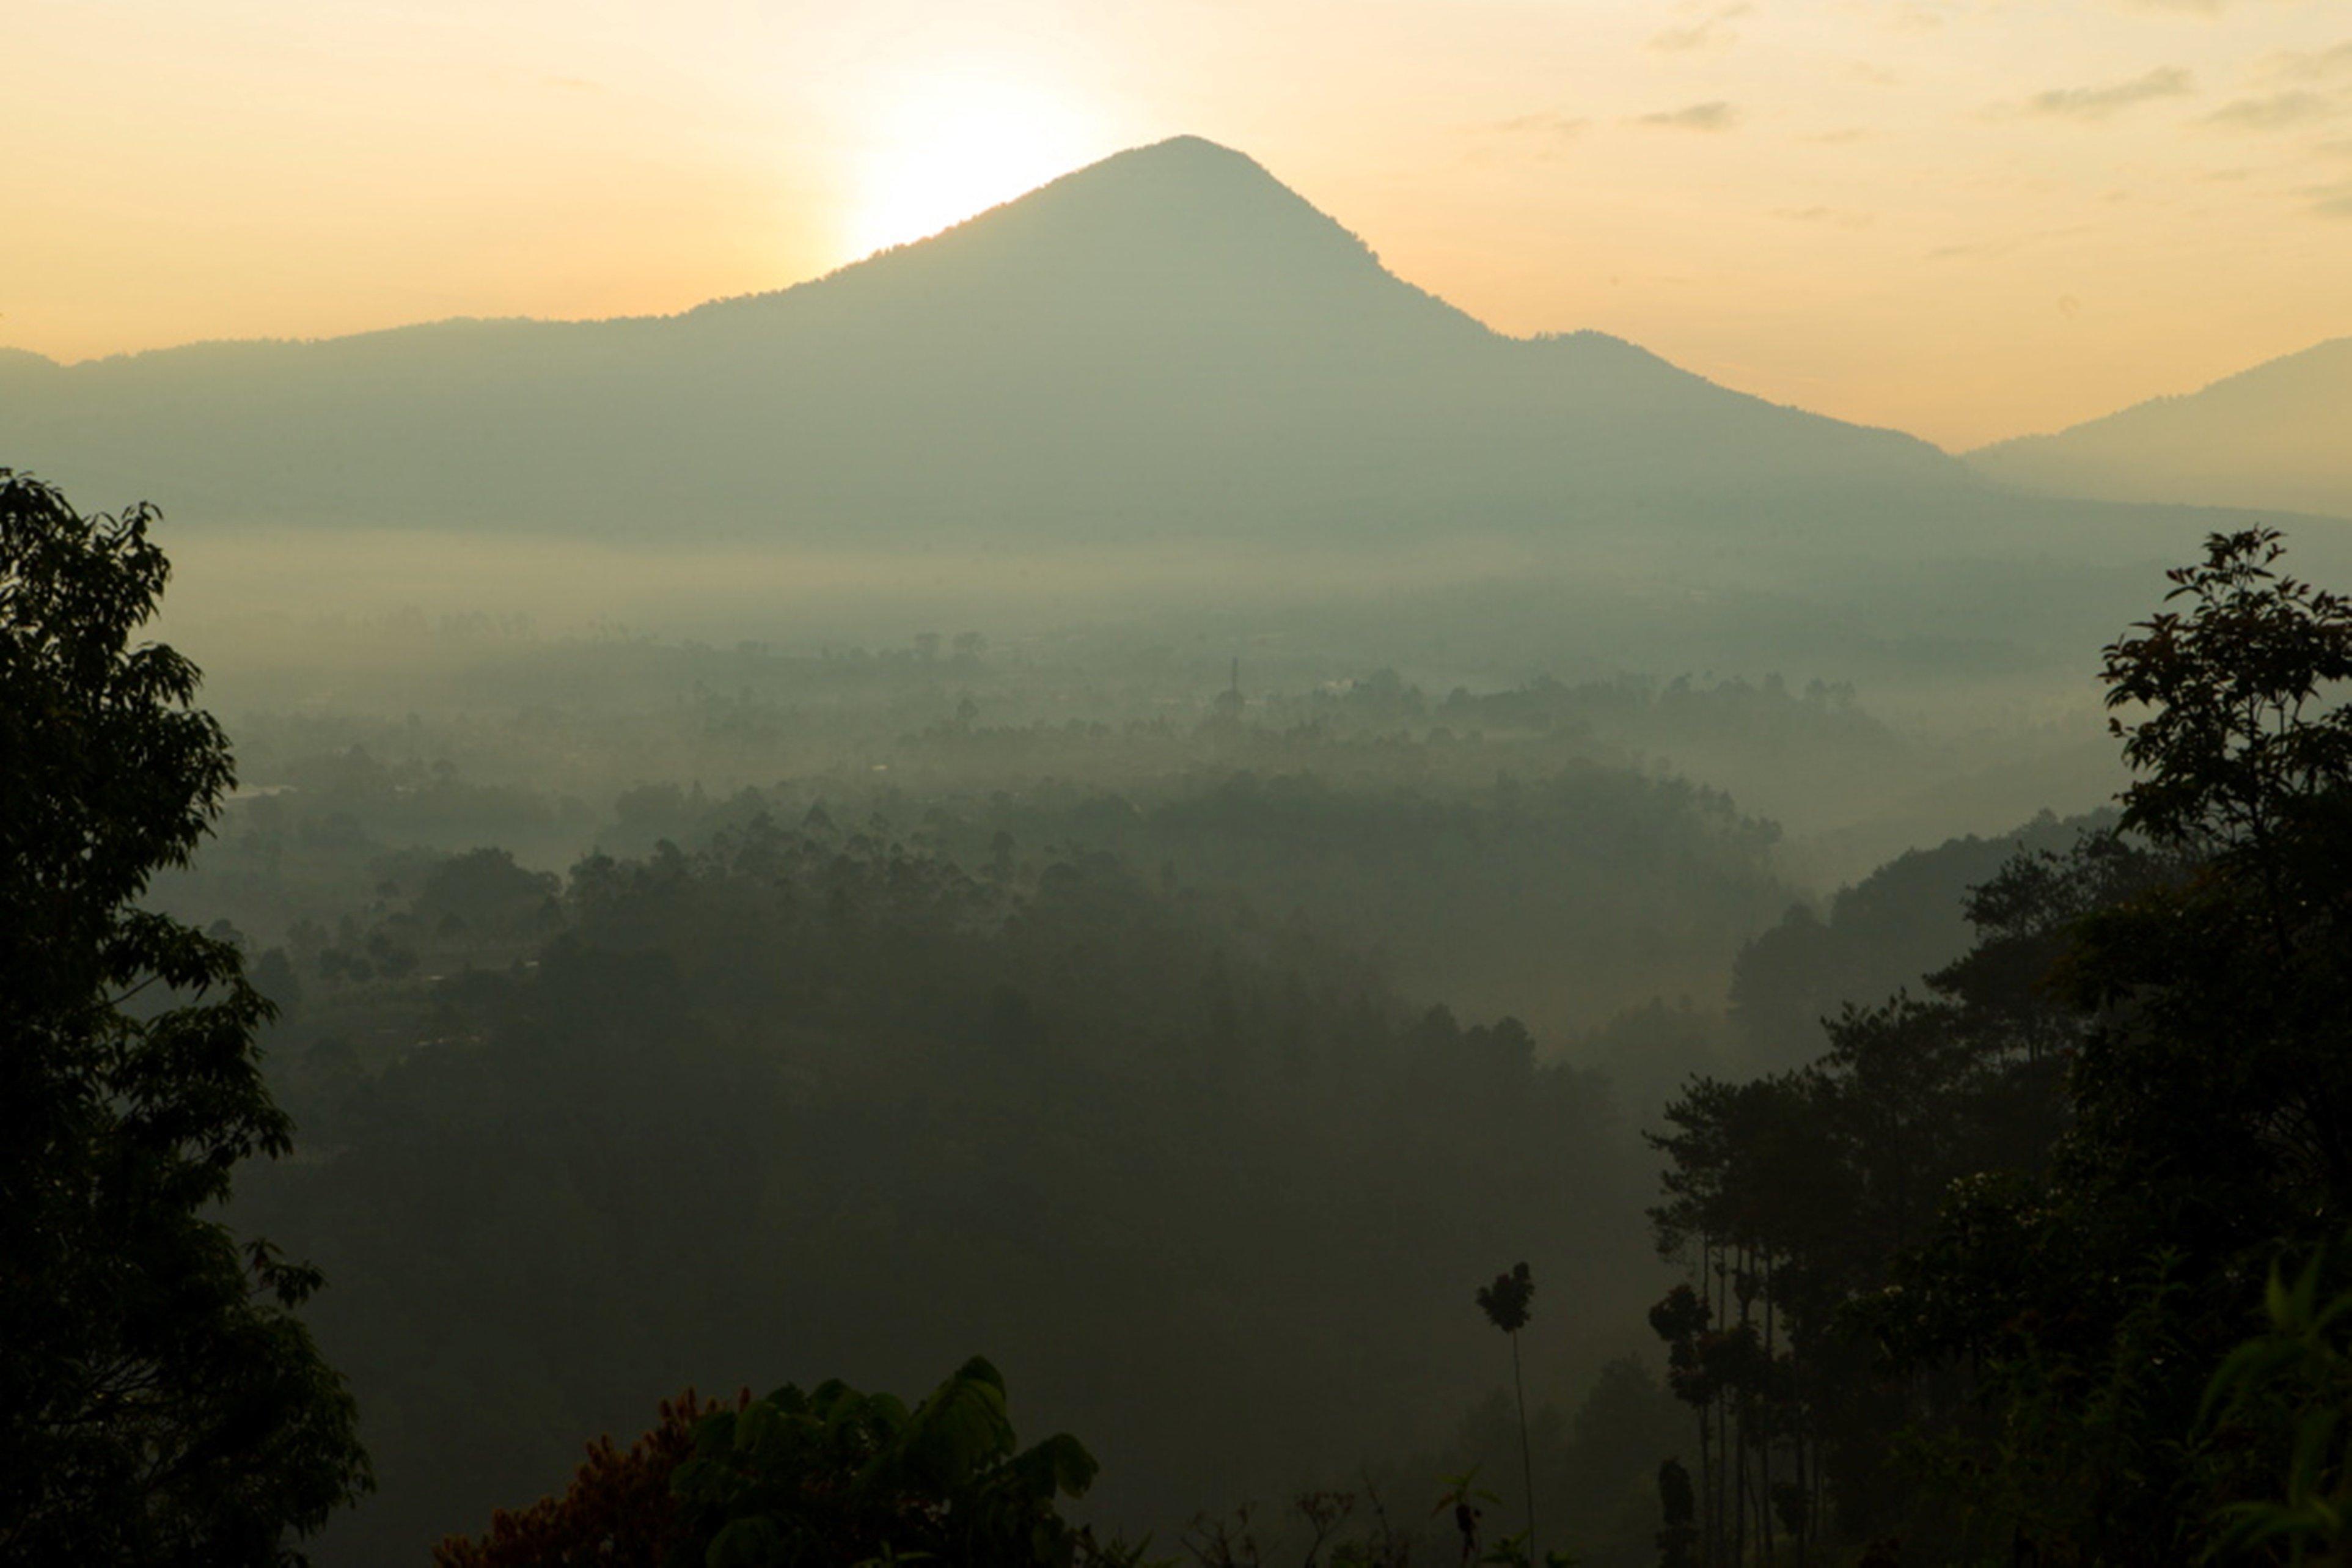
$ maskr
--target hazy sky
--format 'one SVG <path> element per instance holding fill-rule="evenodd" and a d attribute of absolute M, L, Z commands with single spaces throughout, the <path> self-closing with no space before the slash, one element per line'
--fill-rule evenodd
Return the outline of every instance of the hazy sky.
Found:
<path fill-rule="evenodd" d="M 961 216 L 1117 148 L 1190 131 L 1242 149 L 1367 239 L 1392 268 L 1506 331 L 1606 329 L 1737 387 L 1958 446 L 2064 424 L 2352 331 L 2352 0 L 5 0 L 0 64 L 0 342 L 69 359 L 212 337 L 322 335 L 456 314 L 578 316 L 659 311 L 795 281 Z"/>

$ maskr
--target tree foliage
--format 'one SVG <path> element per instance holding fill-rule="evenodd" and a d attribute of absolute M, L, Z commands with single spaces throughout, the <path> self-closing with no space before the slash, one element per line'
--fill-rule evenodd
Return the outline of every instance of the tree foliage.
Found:
<path fill-rule="evenodd" d="M 1516 1334 L 1528 1320 L 1534 1289 L 1528 1266 L 1523 1261 L 1476 1290 L 1476 1302 L 1490 1323 L 1507 1334 Z"/>
<path fill-rule="evenodd" d="M 2342 1226 L 2352 1189 L 2352 713 L 2338 701 L 2352 669 L 2352 605 L 2279 572 L 2279 536 L 2259 530 L 2211 538 L 2201 561 L 2173 572 L 2166 607 L 2106 648 L 2103 673 L 2132 782 L 2116 827 L 2087 836 L 2072 854 L 2017 860 L 1970 897 L 1979 945 L 1930 981 L 1930 997 L 1849 1013 L 1830 1026 L 1831 1052 L 1805 1071 L 1746 1085 L 1697 1082 L 1672 1110 L 1661 1239 L 1700 1263 L 1701 1289 L 1654 1320 L 1674 1350 L 1677 1385 L 1702 1411 L 1702 1505 L 1730 1470 L 1729 1529 L 1770 1524 L 1743 1470 L 1814 1442 L 1847 1538 L 1908 1536 L 1937 1561 L 2001 1549 L 2047 1564 L 2180 1562 L 2220 1544 L 2207 1521 L 2267 1488 L 2307 1439 L 2282 1409 L 2241 1401 L 2225 1436 L 2200 1426 L 2208 1373 L 2244 1335 L 2246 1305 L 2279 1249 L 2315 1246 Z M 1782 1314 L 1789 1371 L 1731 1351 L 1761 1302 Z"/>
<path fill-rule="evenodd" d="M 2291 1564 L 2340 1564 L 2352 1556 L 2352 1289 L 2343 1289 L 2344 1247 L 2340 1245 L 2315 1252 L 2292 1270 L 2274 1263 L 2263 1294 L 2262 1329 L 2226 1357 L 2206 1390 L 2203 1407 L 2215 1425 L 2207 1441 L 2226 1448 L 2252 1436 L 2273 1457 L 2275 1483 L 2223 1505 L 2214 1521 L 2221 1527 L 2212 1555 L 2284 1556 Z"/>
<path fill-rule="evenodd" d="M 1017 1444 L 1002 1376 L 987 1360 L 973 1357 L 912 1408 L 890 1394 L 862 1392 L 835 1379 L 807 1392 L 790 1384 L 761 1399 L 703 1406 L 691 1391 L 661 1407 L 661 1423 L 623 1455 L 606 1439 L 593 1447 L 568 1492 L 520 1514 L 499 1513 L 484 1539 L 450 1538 L 435 1552 L 436 1568 L 542 1568 L 593 1563 L 608 1568 L 828 1568 L 923 1561 L 952 1568 L 1057 1568 L 1128 1560 L 1061 1518 L 1059 1500 L 1083 1496 L 1096 1478 L 1097 1461 L 1075 1437 L 1059 1433 L 1024 1449 Z"/>
<path fill-rule="evenodd" d="M 2247 1487 L 2246 1454 L 2191 1443 L 2207 1373 L 2243 1334 L 2246 1307 L 2276 1251 L 2324 1243 L 2352 1204 L 2352 1078 L 2342 1047 L 2352 1020 L 2352 717 L 2330 700 L 2352 668 L 2352 614 L 2342 600 L 2273 571 L 2281 552 L 2275 533 L 2255 531 L 2211 539 L 2204 562 L 2171 574 L 2181 609 L 2158 615 L 2106 651 L 2110 704 L 2146 712 L 2116 726 L 2137 776 L 2125 797 L 2125 826 L 2174 854 L 2179 868 L 2127 897 L 2103 899 L 2074 922 L 2055 978 L 2084 1029 L 2064 1080 L 2069 1118 L 2040 1174 L 1981 1177 L 1957 1189 L 1932 1238 L 1895 1272 L 1898 1288 L 1867 1314 L 1905 1364 L 1968 1362 L 1983 1369 L 1992 1424 L 1973 1461 L 1996 1500 L 2055 1559 L 2102 1563 L 2200 1550 L 2210 1508 Z"/>
<path fill-rule="evenodd" d="M 549 1497 L 519 1512 L 499 1510 L 482 1538 L 449 1536 L 434 1550 L 435 1568 L 569 1568 L 593 1563 L 601 1568 L 659 1568 L 682 1556 L 690 1557 L 690 1536 L 673 1491 L 675 1472 L 694 1451 L 699 1422 L 730 1405 L 704 1401 L 690 1387 L 674 1401 L 662 1401 L 656 1424 L 624 1452 L 606 1436 L 591 1446 L 563 1496 Z M 749 1405 L 748 1392 L 730 1407 L 740 1409 Z"/>
<path fill-rule="evenodd" d="M 2186 606 L 2159 612 L 2106 649 L 2103 674 L 2110 709 L 2146 708 L 2143 719 L 2111 721 L 2126 762 L 2138 775 L 2124 795 L 2124 826 L 2163 841 L 2209 849 L 2249 865 L 2279 849 L 2283 837 L 2308 828 L 2314 810 L 2334 811 L 2352 768 L 2352 709 L 2321 707 L 2332 688 L 2352 677 L 2352 601 L 2273 570 L 2285 552 L 2277 530 L 2257 529 L 2210 537 L 2204 562 L 2170 571 L 2167 603 Z"/>
<path fill-rule="evenodd" d="M 136 905 L 156 869 L 186 863 L 232 782 L 231 758 L 218 724 L 194 705 L 198 671 L 171 648 L 132 640 L 152 614 L 169 572 L 147 508 L 83 518 L 51 488 L 0 469 L 0 1555 L 28 1562 L 268 1563 L 367 1484 L 350 1401 L 292 1311 L 320 1281 L 262 1241 L 242 1246 L 209 1211 L 226 1198 L 239 1163 L 290 1148 L 290 1125 L 262 1083 L 254 1037 L 273 1009 L 247 981 L 236 947 Z"/>

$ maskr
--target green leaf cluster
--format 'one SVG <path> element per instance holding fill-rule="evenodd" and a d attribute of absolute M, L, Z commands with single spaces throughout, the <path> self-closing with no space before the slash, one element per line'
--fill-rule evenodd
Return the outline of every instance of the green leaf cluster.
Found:
<path fill-rule="evenodd" d="M 2251 1443 L 2268 1448 L 2276 1487 L 2267 1495 L 2229 1503 L 2217 1513 L 2221 1531 L 2209 1555 L 2213 1559 L 2283 1558 L 2291 1564 L 2341 1563 L 2352 1559 L 2352 1289 L 2328 1289 L 2329 1276 L 2340 1275 L 2343 1247 L 2316 1251 L 2290 1279 L 2282 1267 L 2273 1267 L 2264 1293 L 2263 1331 L 2241 1343 L 2219 1366 L 2206 1392 L 2204 1414 L 2214 1425 L 2209 1439 L 2216 1447 Z"/>
<path fill-rule="evenodd" d="M 1097 1462 L 1074 1436 L 1059 1433 L 1024 1449 L 1017 1444 L 1002 1376 L 989 1362 L 975 1356 L 912 1409 L 888 1393 L 865 1393 L 834 1379 L 809 1392 L 790 1384 L 740 1410 L 719 1411 L 699 1424 L 693 1454 L 676 1473 L 674 1488 L 696 1541 L 705 1542 L 703 1568 L 781 1568 L 784 1565 L 858 1565 L 924 1561 L 978 1568 L 1059 1568 L 1099 1555 L 1089 1538 L 1060 1517 L 1058 1501 L 1083 1496 L 1097 1476 Z"/>

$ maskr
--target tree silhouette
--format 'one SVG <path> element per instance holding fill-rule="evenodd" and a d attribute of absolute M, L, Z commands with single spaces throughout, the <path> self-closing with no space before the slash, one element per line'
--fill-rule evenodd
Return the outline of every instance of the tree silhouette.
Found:
<path fill-rule="evenodd" d="M 205 1212 L 224 1200 L 242 1160 L 288 1152 L 290 1128 L 259 1076 L 254 1036 L 273 1008 L 246 980 L 236 947 L 135 905 L 156 868 L 184 864 L 232 782 L 231 758 L 216 722 L 193 705 L 198 672 L 171 648 L 131 640 L 153 612 L 169 566 L 148 535 L 152 509 L 82 518 L 53 489 L 0 468 L 0 1559 L 30 1563 L 265 1563 L 287 1558 L 286 1536 L 310 1531 L 368 1483 L 350 1400 L 292 1311 L 320 1280 L 257 1240 L 244 1247 Z"/>
<path fill-rule="evenodd" d="M 1528 1558 L 1537 1560 L 1534 1487 L 1517 1335 L 1528 1320 L 1534 1288 L 1528 1265 L 1523 1261 L 1476 1292 L 1477 1303 L 1490 1322 L 1509 1336 L 1513 1360 L 1514 1385 L 1519 1424 L 1528 1516 Z"/>
<path fill-rule="evenodd" d="M 1700 1414 L 1696 1501 L 1699 1556 L 1741 1558 L 1752 1524 L 1769 1558 L 1776 1523 L 1797 1542 L 1935 1538 L 1953 1561 L 2000 1552 L 2044 1562 L 2193 1561 L 2214 1504 L 2274 1489 L 2297 1439 L 2263 1400 L 2243 1402 L 2221 1439 L 2196 1438 L 2205 1376 L 2243 1333 L 2249 1291 L 2278 1252 L 2326 1242 L 2352 1206 L 2352 602 L 2284 574 L 2278 533 L 2259 529 L 2210 537 L 2200 559 L 2169 573 L 2165 604 L 2105 649 L 2105 696 L 2132 778 L 2117 826 L 2087 831 L 2071 852 L 2021 855 L 1969 895 L 1976 947 L 1908 995 L 1828 1020 L 1829 1051 L 1804 1069 L 1742 1084 L 1696 1079 L 1667 1109 L 1660 1245 L 1696 1270 L 1651 1317 L 1671 1349 L 1673 1385 Z"/>
<path fill-rule="evenodd" d="M 2167 604 L 2187 600 L 2187 609 L 2162 611 L 2104 650 L 2108 707 L 2148 709 L 2137 722 L 2110 720 L 2126 762 L 2138 775 L 2124 795 L 2124 826 L 2157 839 L 2242 857 L 2262 857 L 2352 779 L 2352 708 L 2315 710 L 2332 687 L 2352 679 L 2352 601 L 2273 570 L 2285 552 L 2276 529 L 2210 535 L 2204 562 L 2170 571 Z"/>
<path fill-rule="evenodd" d="M 1696 1493 L 1688 1470 L 1678 1459 L 1669 1458 L 1660 1463 L 1656 1479 L 1659 1496 L 1662 1528 L 1657 1536 L 1661 1568 L 1691 1568 L 1699 1534 L 1696 1524 Z"/>
<path fill-rule="evenodd" d="M 2094 904 L 2071 922 L 2053 981 L 2083 1022 L 2063 1083 L 2069 1119 L 2042 1170 L 1993 1171 L 1954 1184 L 1931 1235 L 1893 1270 L 1895 1286 L 1859 1312 L 1901 1364 L 1921 1372 L 1969 1366 L 2002 1422 L 1999 1447 L 1965 1455 L 1971 1487 L 2048 1560 L 2094 1552 L 2109 1562 L 2193 1559 L 2209 1504 L 2244 1493 L 2243 1458 L 2286 1436 L 2249 1429 L 2226 1445 L 2191 1444 L 2206 1374 L 2244 1334 L 2247 1289 L 2280 1251 L 2326 1242 L 2352 1205 L 2352 1069 L 2342 1046 L 2352 1026 L 2352 714 L 2336 700 L 2352 671 L 2352 604 L 2273 570 L 2283 551 L 2273 530 L 2211 536 L 2203 561 L 2171 572 L 2170 605 L 2105 650 L 2109 705 L 2133 713 L 2114 725 L 2137 777 L 2123 797 L 2125 826 L 2166 852 L 2169 871 Z"/>

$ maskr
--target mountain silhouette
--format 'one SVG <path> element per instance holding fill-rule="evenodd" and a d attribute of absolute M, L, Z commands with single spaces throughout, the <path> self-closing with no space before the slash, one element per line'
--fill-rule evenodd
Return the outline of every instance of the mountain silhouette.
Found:
<path fill-rule="evenodd" d="M 2009 440 L 1968 455 L 1970 464 L 1993 479 L 2036 491 L 2110 500 L 2263 507 L 2352 519 L 2352 338 L 2338 338 L 2233 375 L 2190 395 L 2154 399 L 2055 434 Z"/>
<path fill-rule="evenodd" d="M 1823 532 L 1899 527 L 1925 496 L 1950 507 L 1979 488 L 1961 464 L 1913 437 L 1832 420 L 1725 389 L 1602 333 L 1513 340 L 1393 276 L 1360 241 L 1238 153 L 1188 136 L 1118 154 L 935 236 L 784 290 L 712 302 L 676 316 L 585 322 L 462 320 L 322 341 L 208 343 L 62 366 L 26 354 L 0 356 L 0 452 L 80 494 L 162 497 L 176 514 L 229 521 L 543 531 L 655 541 L 692 534 L 831 542 L 961 537 L 1039 541 L 1246 537 L 1312 542 L 1458 530 L 1575 538 L 1636 520 L 1647 530 L 1720 526 L 1728 515 Z"/>

